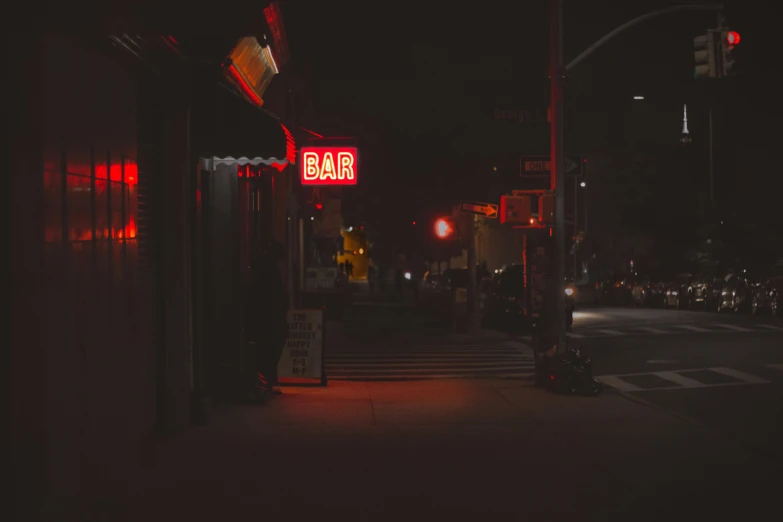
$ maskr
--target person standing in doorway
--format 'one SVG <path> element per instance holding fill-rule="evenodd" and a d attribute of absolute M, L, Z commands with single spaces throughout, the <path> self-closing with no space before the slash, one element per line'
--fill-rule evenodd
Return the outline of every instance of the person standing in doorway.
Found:
<path fill-rule="evenodd" d="M 350 260 L 346 260 L 346 273 L 349 279 L 352 277 L 353 271 L 353 264 Z"/>
<path fill-rule="evenodd" d="M 253 399 L 263 402 L 281 393 L 278 387 L 277 370 L 287 334 L 287 307 L 285 287 L 282 275 L 283 270 L 284 250 L 280 243 L 273 242 L 255 259 L 252 268 L 252 280 L 248 302 L 247 324 L 250 338 L 255 341 L 255 349 L 253 355 Z"/>

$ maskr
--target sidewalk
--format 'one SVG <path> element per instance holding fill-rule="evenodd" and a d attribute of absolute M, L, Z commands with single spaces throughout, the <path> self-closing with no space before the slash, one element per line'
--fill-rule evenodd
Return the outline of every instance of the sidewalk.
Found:
<path fill-rule="evenodd" d="M 364 521 L 409 520 L 435 521 L 546 520 L 650 520 L 742 516 L 767 510 L 778 482 L 765 461 L 702 428 L 609 392 L 596 398 L 556 396 L 517 382 L 445 380 L 405 383 L 330 383 L 327 388 L 287 388 L 286 394 L 267 406 L 237 408 L 216 418 L 210 426 L 193 429 L 159 444 L 149 459 L 139 493 L 122 508 L 127 518 L 116 513 L 113 520 L 151 521 L 320 520 Z"/>

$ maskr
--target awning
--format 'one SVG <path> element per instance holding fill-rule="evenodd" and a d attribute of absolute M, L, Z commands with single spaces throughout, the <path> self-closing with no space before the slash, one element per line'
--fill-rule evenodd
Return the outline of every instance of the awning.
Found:
<path fill-rule="evenodd" d="M 215 81 L 205 80 L 205 85 L 196 100 L 193 113 L 193 137 L 194 152 L 201 158 L 214 160 L 215 164 L 262 165 L 272 166 L 281 170 L 289 164 L 295 164 L 295 149 L 294 138 L 282 122 L 269 112 L 249 104 L 232 91 L 230 87 L 218 84 L 213 88 L 209 85 Z"/>

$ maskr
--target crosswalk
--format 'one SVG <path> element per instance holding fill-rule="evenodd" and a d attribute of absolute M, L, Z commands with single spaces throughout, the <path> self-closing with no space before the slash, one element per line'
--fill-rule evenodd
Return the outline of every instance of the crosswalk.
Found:
<path fill-rule="evenodd" d="M 604 328 L 593 327 L 589 328 L 583 328 L 575 327 L 573 332 L 566 333 L 569 337 L 574 339 L 615 337 L 628 336 L 669 335 L 696 333 L 764 333 L 777 332 L 783 334 L 783 326 L 768 324 L 745 324 L 741 325 L 725 323 L 699 323 L 698 325 L 694 324 L 645 325 Z"/>
<path fill-rule="evenodd" d="M 767 384 L 780 380 L 783 375 L 783 364 L 767 364 L 752 369 L 739 370 L 735 368 L 722 367 L 691 368 L 663 371 L 609 375 L 602 375 L 595 377 L 606 385 L 619 391 L 628 393 L 658 391 L 664 391 L 732 386 L 741 386 Z"/>
<path fill-rule="evenodd" d="M 504 342 L 495 344 L 455 344 L 407 346 L 392 352 L 332 353 L 326 355 L 325 361 L 327 376 L 330 380 L 365 381 L 400 381 L 466 378 L 483 378 L 529 380 L 534 379 L 534 362 L 531 350 L 518 343 Z"/>

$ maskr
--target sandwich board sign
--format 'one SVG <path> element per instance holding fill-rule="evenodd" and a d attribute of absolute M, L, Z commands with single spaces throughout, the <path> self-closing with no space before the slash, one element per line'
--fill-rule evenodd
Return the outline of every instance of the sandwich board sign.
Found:
<path fill-rule="evenodd" d="M 278 380 L 280 384 L 299 385 L 315 384 L 326 385 L 326 378 L 324 366 L 324 336 L 323 309 L 300 309 L 298 310 L 289 310 L 287 319 L 288 327 L 284 348 L 278 366 Z"/>

